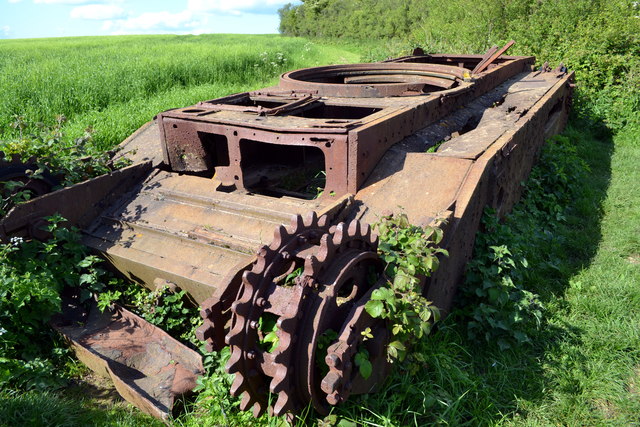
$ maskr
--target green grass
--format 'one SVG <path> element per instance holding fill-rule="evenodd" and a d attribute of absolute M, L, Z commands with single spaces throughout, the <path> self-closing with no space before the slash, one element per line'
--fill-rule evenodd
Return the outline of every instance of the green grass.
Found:
<path fill-rule="evenodd" d="M 155 36 L 91 37 L 0 41 L 0 140 L 14 136 L 18 133 L 10 126 L 16 115 L 22 116 L 30 123 L 54 124 L 57 115 L 63 114 L 69 121 L 64 130 L 70 140 L 82 136 L 87 127 L 93 128 L 93 142 L 99 151 L 111 148 L 159 112 L 236 92 L 257 89 L 277 83 L 278 74 L 291 69 L 333 63 L 357 62 L 359 55 L 333 46 L 323 46 L 301 38 L 292 38 L 273 35 L 252 36 L 225 35 L 175 36 Z"/>
<path fill-rule="evenodd" d="M 163 426 L 162 422 L 140 413 L 134 407 L 122 408 L 109 408 L 98 405 L 88 399 L 65 397 L 59 394 L 48 392 L 41 393 L 29 392 L 19 395 L 2 392 L 0 396 L 0 426 L 12 427 L 17 426 L 45 426 L 68 427 L 93 426 Z"/>

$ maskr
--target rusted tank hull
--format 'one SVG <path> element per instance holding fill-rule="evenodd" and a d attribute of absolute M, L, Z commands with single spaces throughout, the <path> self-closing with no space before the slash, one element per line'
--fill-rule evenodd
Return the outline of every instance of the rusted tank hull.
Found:
<path fill-rule="evenodd" d="M 276 414 L 292 413 L 310 404 L 322 414 L 352 394 L 374 390 L 389 370 L 383 350 L 388 336 L 385 324 L 370 318 L 362 308 L 373 290 L 384 282 L 366 279 L 372 272 L 381 277 L 381 264 L 376 255 L 377 241 L 369 226 L 384 214 L 402 209 L 413 224 L 424 225 L 446 218 L 444 246 L 450 254 L 424 286 L 423 293 L 443 311 L 448 311 L 471 254 L 484 207 L 491 206 L 502 217 L 520 197 L 521 185 L 537 158 L 545 139 L 564 128 L 571 100 L 573 73 L 532 71 L 532 57 L 506 57 L 496 48 L 483 55 L 414 55 L 382 63 L 323 67 L 284 73 L 278 87 L 230 96 L 163 113 L 122 144 L 136 164 L 124 170 L 44 196 L 17 207 L 0 223 L 0 236 L 28 233 L 42 216 L 58 210 L 83 229 L 85 244 L 103 255 L 120 274 L 151 289 L 167 284 L 185 289 L 202 308 L 204 322 L 197 335 L 213 350 L 230 345 L 233 352 L 227 370 L 237 375 L 231 393 L 242 396 L 241 408 L 260 414 L 269 407 L 269 391 L 277 396 L 271 407 Z M 358 331 L 366 326 L 376 331 L 376 339 L 366 343 L 376 374 L 366 381 L 353 369 L 354 345 L 361 345 Z M 329 373 L 321 376 L 315 359 L 320 338 L 328 329 L 339 332 L 327 361 Z M 272 351 L 264 350 L 259 324 L 267 317 L 275 318 L 279 345 Z M 100 207 L 78 206 L 78 196 L 92 202 L 109 197 Z M 284 284 L 294 271 L 303 271 L 293 284 Z"/>

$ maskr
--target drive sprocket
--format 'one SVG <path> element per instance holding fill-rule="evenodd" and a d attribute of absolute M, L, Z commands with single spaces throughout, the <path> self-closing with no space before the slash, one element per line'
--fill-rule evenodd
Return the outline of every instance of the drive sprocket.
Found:
<path fill-rule="evenodd" d="M 231 392 L 235 395 L 242 395 L 241 409 L 253 408 L 254 415 L 259 416 L 268 408 L 269 392 L 274 394 L 271 410 L 277 415 L 296 412 L 311 403 L 321 414 L 328 411 L 327 395 L 322 389 L 324 356 L 315 357 L 319 350 L 318 345 L 330 330 L 341 331 L 350 320 L 351 313 L 376 283 L 382 272 L 383 266 L 377 254 L 377 237 L 372 234 L 369 226 L 356 221 L 328 227 L 326 218 L 311 213 L 303 218 L 299 215 L 294 218 L 290 227 L 280 227 L 276 230 L 274 241 L 261 249 L 251 270 L 244 273 L 237 300 L 232 305 L 231 327 L 226 339 L 232 350 L 226 371 L 236 375 Z M 265 345 L 267 335 L 272 342 L 274 332 L 277 337 L 276 344 L 271 348 Z M 275 325 L 264 330 L 265 325 Z"/>

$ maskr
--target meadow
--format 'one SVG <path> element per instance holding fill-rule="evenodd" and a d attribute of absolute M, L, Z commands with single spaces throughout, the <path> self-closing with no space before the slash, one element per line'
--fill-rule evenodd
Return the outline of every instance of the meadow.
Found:
<path fill-rule="evenodd" d="M 357 62 L 359 55 L 334 46 L 324 46 L 299 38 L 282 37 L 277 35 L 259 36 L 217 35 L 169 36 L 84 37 L 38 40 L 2 40 L 0 44 L 0 139 L 6 139 L 18 133 L 11 125 L 21 116 L 26 125 L 25 132 L 34 131 L 36 124 L 55 125 L 57 116 L 64 115 L 67 121 L 62 129 L 70 140 L 83 136 L 85 129 L 91 128 L 93 144 L 97 150 L 110 149 L 161 111 L 184 106 L 203 100 L 275 84 L 280 73 L 292 69 L 331 63 Z"/>
<path fill-rule="evenodd" d="M 322 420 L 311 413 L 302 414 L 305 423 L 323 425 L 634 425 L 640 424 L 640 148 L 634 126 L 625 126 L 622 119 L 614 128 L 582 107 L 562 136 L 550 141 L 525 188 L 522 200 L 502 224 L 493 220 L 490 212 L 485 215 L 483 232 L 477 236 L 475 253 L 455 311 L 416 345 L 407 363 L 398 365 L 380 393 L 354 398 Z M 353 62 L 402 53 L 396 44 L 374 50 L 371 43 L 341 43 L 280 36 L 205 35 L 201 36 L 139 36 L 0 41 L 0 149 L 27 154 L 68 150 L 81 142 L 95 156 L 111 148 L 160 111 L 275 83 L 280 71 L 322 64 Z M 84 255 L 68 235 L 42 249 L 42 264 L 26 263 L 22 251 L 3 244 L 0 252 L 4 257 L 0 272 L 0 386 L 0 425 L 162 425 L 126 405 L 102 397 L 84 379 L 89 375 L 46 328 L 46 313 L 55 309 L 55 280 L 62 268 L 74 269 Z M 174 425 L 282 425 L 285 421 L 265 415 L 258 420 L 237 410 L 238 401 L 228 395 L 231 378 L 222 369 L 226 354 L 204 354 L 209 375 L 201 381 L 198 395 L 177 414 Z M 30 315 L 24 335 L 40 346 L 31 353 L 15 351 L 10 339 L 17 327 L 4 313 L 11 309 Z M 506 294 L 507 302 L 499 305 L 477 292 L 479 282 Z M 10 287 L 25 289 L 24 304 L 6 300 Z M 198 318 L 194 310 L 184 320 L 187 325 Z M 109 280 L 100 270 L 91 271 L 105 283 Z M 121 284 L 124 294 L 143 299 Z"/>

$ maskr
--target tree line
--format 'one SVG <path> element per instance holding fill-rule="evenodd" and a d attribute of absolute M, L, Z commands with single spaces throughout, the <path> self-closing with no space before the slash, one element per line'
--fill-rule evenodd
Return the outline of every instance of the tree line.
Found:
<path fill-rule="evenodd" d="M 427 52 L 460 53 L 483 53 L 494 44 L 502 44 L 513 38 L 517 43 L 508 53 L 534 55 L 541 61 L 548 61 L 554 65 L 561 61 L 577 72 L 581 88 L 582 99 L 588 100 L 591 109 L 611 127 L 619 128 L 631 121 L 638 123 L 640 105 L 640 2 L 632 0 L 356 0 L 303 0 L 299 5 L 288 4 L 280 9 L 280 32 L 285 35 L 327 39 L 332 38 L 349 39 L 366 43 L 394 40 L 407 51 L 412 47 L 421 46 Z"/>

